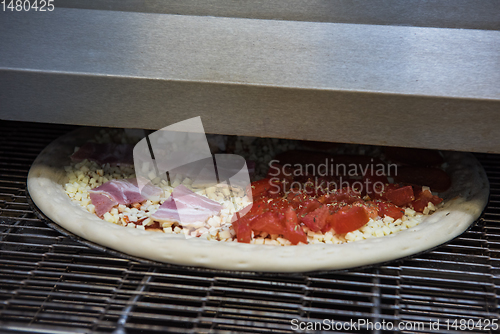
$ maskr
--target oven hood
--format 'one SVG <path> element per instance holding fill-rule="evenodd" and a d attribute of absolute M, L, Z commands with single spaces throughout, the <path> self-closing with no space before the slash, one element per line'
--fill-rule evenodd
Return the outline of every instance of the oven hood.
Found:
<path fill-rule="evenodd" d="M 478 9 L 475 1 L 441 2 L 441 7 L 414 0 L 411 6 L 393 6 L 393 1 L 378 1 L 361 8 L 344 1 L 315 1 L 315 6 L 296 3 L 297 7 L 272 2 L 264 9 L 246 4 L 239 8 L 227 1 L 213 1 L 213 6 L 202 5 L 200 1 L 191 1 L 181 5 L 171 1 L 157 2 L 157 6 L 125 3 L 106 11 L 109 1 L 88 1 L 85 6 L 74 1 L 59 1 L 53 12 L 0 12 L 0 119 L 114 127 L 157 129 L 191 117 L 201 116 L 208 133 L 232 134 L 254 136 L 500 153 L 500 142 L 496 134 L 500 123 L 500 18 L 494 1 L 487 1 Z"/>

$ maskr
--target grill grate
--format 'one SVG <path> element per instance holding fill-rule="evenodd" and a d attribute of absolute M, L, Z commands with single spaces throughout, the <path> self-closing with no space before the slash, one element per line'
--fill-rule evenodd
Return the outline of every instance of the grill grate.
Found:
<path fill-rule="evenodd" d="M 500 155 L 477 154 L 487 171 L 491 184 L 490 202 L 482 218 L 474 227 L 450 243 L 417 257 L 372 268 L 330 273 L 273 275 L 269 274 L 225 272 L 164 265 L 150 265 L 127 259 L 114 257 L 73 241 L 50 228 L 37 218 L 28 205 L 25 192 L 26 178 L 30 165 L 39 152 L 54 139 L 74 128 L 69 126 L 1 121 L 0 126 L 3 135 L 0 139 L 0 327 L 4 333 L 139 333 L 290 333 L 303 332 L 294 321 L 320 329 L 313 323 L 327 320 L 323 329 L 334 319 L 338 326 L 363 318 L 376 328 L 382 321 L 396 324 L 393 331 L 399 333 L 455 333 L 460 331 L 460 319 L 471 327 L 472 321 L 482 320 L 482 325 L 499 317 L 500 248 Z M 470 333 L 495 333 L 491 325 L 489 330 L 474 328 Z M 416 328 L 414 322 L 424 322 L 426 327 Z M 439 327 L 429 328 L 429 321 L 439 323 Z"/>

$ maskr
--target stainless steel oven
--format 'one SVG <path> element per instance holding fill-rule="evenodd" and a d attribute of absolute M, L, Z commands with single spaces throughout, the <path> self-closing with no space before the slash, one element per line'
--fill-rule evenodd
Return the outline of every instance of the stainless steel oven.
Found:
<path fill-rule="evenodd" d="M 204 1 L 54 1 L 54 11 L 34 11 L 33 0 L 20 9 L 6 0 L 0 16 L 0 327 L 1 333 L 294 333 L 328 331 L 346 332 L 453 333 L 463 332 L 494 333 L 499 316 L 500 254 L 500 141 L 497 135 L 500 124 L 500 5 L 495 1 L 373 1 L 364 4 L 350 1 L 272 1 L 255 3 L 224 0 Z M 54 139 L 80 125 L 156 129 L 197 115 L 202 117 L 207 133 L 427 148 L 473 152 L 485 168 L 492 188 L 487 208 L 474 226 L 452 242 L 420 255 L 374 267 L 332 272 L 284 274 L 224 271 L 155 264 L 117 256 L 79 243 L 47 226 L 30 207 L 26 191 L 26 175 L 37 154 Z"/>

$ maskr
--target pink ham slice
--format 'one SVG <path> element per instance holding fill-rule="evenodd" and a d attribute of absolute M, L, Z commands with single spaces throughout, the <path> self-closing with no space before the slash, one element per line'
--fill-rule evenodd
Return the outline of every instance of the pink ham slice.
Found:
<path fill-rule="evenodd" d="M 101 217 L 107 212 L 108 212 L 115 206 L 119 204 L 128 205 L 134 203 L 143 202 L 147 199 L 159 199 L 162 190 L 159 188 L 150 184 L 146 185 L 143 190 L 142 195 L 139 190 L 136 179 L 123 179 L 119 180 L 112 180 L 96 188 L 89 190 L 89 193 L 92 204 L 95 206 L 96 214 Z"/>
<path fill-rule="evenodd" d="M 183 185 L 180 185 L 175 188 L 171 195 L 159 208 L 151 217 L 154 220 L 162 222 L 165 221 L 174 221 L 182 223 L 205 222 L 210 217 L 220 212 L 222 208 L 222 205 L 203 196 L 194 193 Z"/>
<path fill-rule="evenodd" d="M 96 162 L 100 164 L 104 164 L 108 163 L 111 165 L 134 165 L 133 156 L 133 145 L 127 144 L 99 143 L 88 142 L 79 148 L 71 157 L 72 161 L 77 162 L 83 161 L 85 159 Z"/>

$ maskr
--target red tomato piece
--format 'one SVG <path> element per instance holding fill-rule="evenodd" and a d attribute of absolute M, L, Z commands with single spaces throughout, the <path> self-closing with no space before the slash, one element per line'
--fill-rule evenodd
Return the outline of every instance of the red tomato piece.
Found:
<path fill-rule="evenodd" d="M 399 184 L 390 184 L 388 183 L 383 186 L 384 187 L 377 188 L 377 192 L 372 193 L 370 197 L 373 199 L 380 200 L 387 200 L 386 196 L 387 192 L 390 192 L 397 189 L 401 187 Z"/>
<path fill-rule="evenodd" d="M 311 178 L 313 177 L 302 178 L 301 182 L 303 183 L 304 192 L 311 196 L 316 196 L 316 197 L 324 195 L 328 193 L 336 190 L 338 186 L 338 183 L 336 178 L 332 176 L 322 176 L 318 177 Z"/>
<path fill-rule="evenodd" d="M 285 185 L 286 181 L 273 178 L 269 180 L 270 187 L 267 192 L 270 197 L 282 197 L 284 194 L 284 190 L 287 186 Z"/>
<path fill-rule="evenodd" d="M 335 199 L 333 194 L 326 194 L 319 197 L 321 198 L 318 198 L 318 201 L 323 204 L 330 204 L 335 202 Z"/>
<path fill-rule="evenodd" d="M 327 221 L 337 234 L 344 234 L 358 229 L 365 225 L 369 220 L 369 216 L 367 212 L 363 207 L 359 206 L 354 206 L 350 207 L 345 207 L 341 209 L 334 214 L 328 217 Z"/>
<path fill-rule="evenodd" d="M 358 178 L 359 177 L 341 177 L 339 182 L 339 186 L 345 186 L 339 189 L 339 191 L 343 191 L 342 190 L 347 188 L 352 192 L 356 193 L 357 195 L 361 195 L 364 191 L 365 186 L 364 188 L 363 180 Z"/>
<path fill-rule="evenodd" d="M 330 214 L 327 206 L 323 205 L 301 218 L 301 221 L 310 229 L 315 232 L 320 232 L 324 228 L 327 223 L 327 218 Z"/>
<path fill-rule="evenodd" d="M 339 202 L 343 203 L 350 204 L 357 202 L 362 202 L 361 194 L 357 191 L 349 187 L 345 187 L 332 193 L 321 196 L 318 200 L 324 204 L 330 204 Z"/>
<path fill-rule="evenodd" d="M 332 214 L 345 207 L 347 206 L 349 206 L 345 203 L 333 202 L 335 203 L 327 204 L 327 208 L 328 207 L 330 213 Z"/>
<path fill-rule="evenodd" d="M 248 217 L 246 216 L 242 216 L 244 217 L 241 217 L 237 220 L 233 222 L 233 227 L 236 233 L 237 241 L 239 242 L 246 243 L 250 243 L 250 241 L 252 236 L 252 232 L 250 227 Z"/>
<path fill-rule="evenodd" d="M 276 198 L 269 201 L 268 202 L 268 210 L 271 212 L 277 213 L 280 220 L 283 220 L 285 216 L 285 212 L 286 208 L 290 206 L 290 205 L 287 200 L 286 200 L 282 198 Z"/>
<path fill-rule="evenodd" d="M 246 214 L 250 216 L 259 215 L 263 213 L 268 211 L 268 199 L 265 197 L 263 197 L 257 200 L 254 199 L 254 201 L 250 210 L 250 211 Z"/>
<path fill-rule="evenodd" d="M 310 199 L 306 200 L 298 206 L 297 210 L 297 214 L 299 218 L 303 217 L 305 215 L 315 210 L 321 206 L 321 204 L 318 200 L 314 199 Z"/>
<path fill-rule="evenodd" d="M 317 195 L 319 196 L 323 195 L 323 192 L 330 192 L 335 191 L 338 187 L 338 182 L 339 180 L 334 176 L 327 175 L 325 176 L 321 176 L 317 178 L 316 179 L 316 185 L 320 190 Z"/>
<path fill-rule="evenodd" d="M 443 200 L 443 199 L 437 196 L 435 196 L 433 195 L 430 201 L 431 202 L 435 205 L 436 205 L 440 204 Z"/>
<path fill-rule="evenodd" d="M 302 183 L 302 192 L 308 195 L 309 196 L 316 196 L 316 191 L 320 189 L 315 188 L 317 187 L 316 186 L 315 180 L 309 177 L 307 177 Z"/>
<path fill-rule="evenodd" d="M 427 207 L 429 202 L 433 203 L 435 206 L 443 201 L 443 199 L 433 195 L 432 194 L 429 190 L 417 190 L 417 195 L 415 196 L 416 198 L 411 204 L 411 205 L 415 211 L 419 212 L 423 212 L 425 208 L 426 207 Z"/>
<path fill-rule="evenodd" d="M 383 218 L 386 216 L 391 217 L 395 219 L 399 219 L 403 217 L 404 213 L 404 209 L 401 208 L 391 203 L 379 201 L 376 201 L 372 203 L 377 206 L 378 210 L 378 215 Z"/>
<path fill-rule="evenodd" d="M 362 205 L 363 207 L 366 211 L 369 217 L 374 219 L 378 217 L 379 215 L 379 210 L 377 206 L 369 202 L 367 202 Z M 355 205 L 357 205 L 356 203 Z"/>
<path fill-rule="evenodd" d="M 295 212 L 292 207 L 288 207 L 285 212 L 285 228 L 284 237 L 289 240 L 292 244 L 296 245 L 300 242 L 307 244 L 307 237 L 302 228 L 299 224 L 298 218 Z"/>
<path fill-rule="evenodd" d="M 411 207 L 416 211 L 419 212 L 423 212 L 425 208 L 428 204 L 428 201 L 426 201 L 423 199 L 417 199 L 411 203 Z"/>
<path fill-rule="evenodd" d="M 258 181 L 252 182 L 251 186 L 252 192 L 252 197 L 257 198 L 261 196 L 267 196 L 270 191 L 279 192 L 280 188 L 279 183 L 275 181 L 277 180 L 272 180 L 268 178 L 263 179 Z"/>
<path fill-rule="evenodd" d="M 438 196 L 432 195 L 431 191 L 427 190 L 428 189 L 424 190 L 423 191 L 421 187 L 414 187 L 415 199 L 424 199 L 428 201 L 428 202 L 432 202 L 435 206 L 439 204 L 444 200 Z"/>
<path fill-rule="evenodd" d="M 293 190 L 288 193 L 287 198 L 287 199 L 292 207 L 297 208 L 304 202 L 308 200 L 310 197 L 308 194 L 300 190 Z"/>
<path fill-rule="evenodd" d="M 277 213 L 270 212 L 266 212 L 258 216 L 251 220 L 250 225 L 251 229 L 256 232 L 265 232 L 269 234 L 284 234 L 284 227 Z"/>
<path fill-rule="evenodd" d="M 271 184 L 271 188 L 268 192 L 268 196 L 272 198 L 274 198 L 283 197 L 290 189 L 291 183 L 287 180 L 280 180 L 276 178 L 271 178 L 270 180 Z"/>
<path fill-rule="evenodd" d="M 363 202 L 360 191 L 354 189 L 349 187 L 345 187 L 336 193 L 337 197 L 337 201 L 349 204 L 352 204 L 358 202 Z"/>
<path fill-rule="evenodd" d="M 405 206 L 409 204 L 415 199 L 413 189 L 411 186 L 404 186 L 406 187 L 402 187 L 394 189 L 390 189 L 386 190 L 385 194 L 385 198 L 389 201 L 393 203 L 398 206 Z"/>
<path fill-rule="evenodd" d="M 284 192 L 280 191 L 279 192 L 269 191 L 269 195 L 268 193 L 267 198 L 272 199 L 278 199 L 282 198 L 285 194 Z"/>

